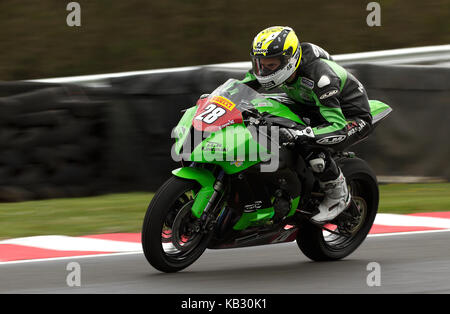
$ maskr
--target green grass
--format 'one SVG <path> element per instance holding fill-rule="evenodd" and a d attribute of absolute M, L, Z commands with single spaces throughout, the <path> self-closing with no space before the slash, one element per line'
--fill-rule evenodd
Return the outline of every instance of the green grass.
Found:
<path fill-rule="evenodd" d="M 32 201 L 13 203 L 0 203 L 0 239 L 39 235 L 49 235 L 53 234 L 74 236 L 79 235 L 125 232 L 140 232 L 145 212 L 153 194 L 142 192 L 104 195 L 102 196 Z"/>
<path fill-rule="evenodd" d="M 101 196 L 66 199 L 57 199 L 12 203 L 0 203 L 0 239 L 40 235 L 49 235 L 53 234 L 74 236 L 81 235 L 123 232 L 140 232 L 146 209 L 153 194 L 141 192 L 105 195 Z M 380 185 L 380 201 L 379 212 L 404 214 L 417 212 L 440 211 L 450 211 L 450 183 L 434 184 L 398 184 Z"/>
<path fill-rule="evenodd" d="M 431 184 L 396 184 L 380 185 L 380 197 L 379 212 L 384 213 L 391 213 L 404 214 L 420 212 L 441 211 L 450 211 L 450 183 L 435 183 Z"/>

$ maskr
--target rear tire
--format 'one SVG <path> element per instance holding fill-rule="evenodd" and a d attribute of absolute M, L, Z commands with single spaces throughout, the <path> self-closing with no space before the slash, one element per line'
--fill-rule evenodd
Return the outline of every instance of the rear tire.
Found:
<path fill-rule="evenodd" d="M 205 250 L 211 236 L 208 234 L 203 234 L 199 232 L 186 231 L 198 219 L 192 215 L 191 208 L 195 194 L 199 191 L 199 186 L 197 182 L 183 179 L 176 177 L 172 177 L 164 183 L 156 193 L 147 210 L 144 220 L 142 232 L 142 244 L 145 257 L 152 266 L 158 270 L 164 272 L 177 272 L 187 267 L 197 260 Z"/>
<path fill-rule="evenodd" d="M 351 212 L 356 212 L 355 217 L 360 217 L 359 222 L 353 227 L 354 231 L 350 233 L 347 229 L 345 234 L 349 238 L 329 233 L 319 226 L 308 221 L 301 226 L 297 235 L 297 243 L 301 251 L 309 258 L 314 261 L 332 261 L 341 259 L 347 256 L 357 249 L 364 240 L 372 227 L 378 209 L 379 193 L 378 186 L 375 174 L 364 160 L 357 158 L 342 158 L 337 161 L 346 178 L 347 185 L 349 186 L 352 197 L 356 207 L 347 209 L 333 221 L 343 221 L 341 217 L 345 217 Z M 340 232 L 337 228 L 335 231 Z"/>

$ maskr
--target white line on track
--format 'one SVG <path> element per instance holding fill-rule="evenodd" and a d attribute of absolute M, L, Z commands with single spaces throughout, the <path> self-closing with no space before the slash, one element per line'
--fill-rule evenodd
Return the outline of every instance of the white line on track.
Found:
<path fill-rule="evenodd" d="M 139 254 L 143 254 L 143 252 L 141 251 L 136 251 L 134 252 L 121 252 L 117 253 L 97 254 L 90 255 L 70 256 L 65 257 L 47 258 L 40 259 L 20 260 L 14 261 L 0 262 L 0 266 L 5 265 L 20 264 L 24 263 L 43 262 L 53 261 L 70 260 L 84 259 L 88 258 L 97 257 L 108 257 L 119 256 L 128 255 Z"/>

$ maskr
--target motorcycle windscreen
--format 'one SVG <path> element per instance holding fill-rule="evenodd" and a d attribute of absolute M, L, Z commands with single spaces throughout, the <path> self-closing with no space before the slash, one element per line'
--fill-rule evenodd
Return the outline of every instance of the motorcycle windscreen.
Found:
<path fill-rule="evenodd" d="M 193 121 L 194 128 L 199 131 L 214 132 L 233 124 L 240 124 L 243 122 L 242 111 L 251 106 L 250 101 L 259 96 L 258 93 L 247 86 L 234 79 L 230 79 L 220 86 L 206 98 L 199 99 L 197 103 L 197 109 Z"/>

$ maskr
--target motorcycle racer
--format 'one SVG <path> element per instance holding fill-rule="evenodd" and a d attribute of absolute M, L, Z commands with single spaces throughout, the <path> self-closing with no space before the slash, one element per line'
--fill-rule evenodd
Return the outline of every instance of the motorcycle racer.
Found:
<path fill-rule="evenodd" d="M 329 149 L 341 150 L 361 140 L 370 132 L 372 124 L 372 118 L 367 94 L 363 86 L 353 75 L 333 61 L 329 53 L 323 49 L 311 43 L 300 43 L 293 29 L 289 27 L 276 26 L 265 29 L 256 35 L 253 41 L 251 49 L 252 68 L 241 82 L 256 90 L 263 88 L 267 90 L 278 88 L 294 101 L 290 108 L 294 112 L 304 121 L 309 121 L 309 127 L 299 126 L 295 128 L 280 128 L 280 143 L 286 145 L 293 145 L 303 142 L 314 144 L 312 148 L 305 157 L 318 179 L 325 196 L 318 208 L 319 212 L 311 218 L 318 223 L 324 223 L 335 218 L 349 206 L 351 199 L 347 186 L 345 177 L 331 156 Z"/>

